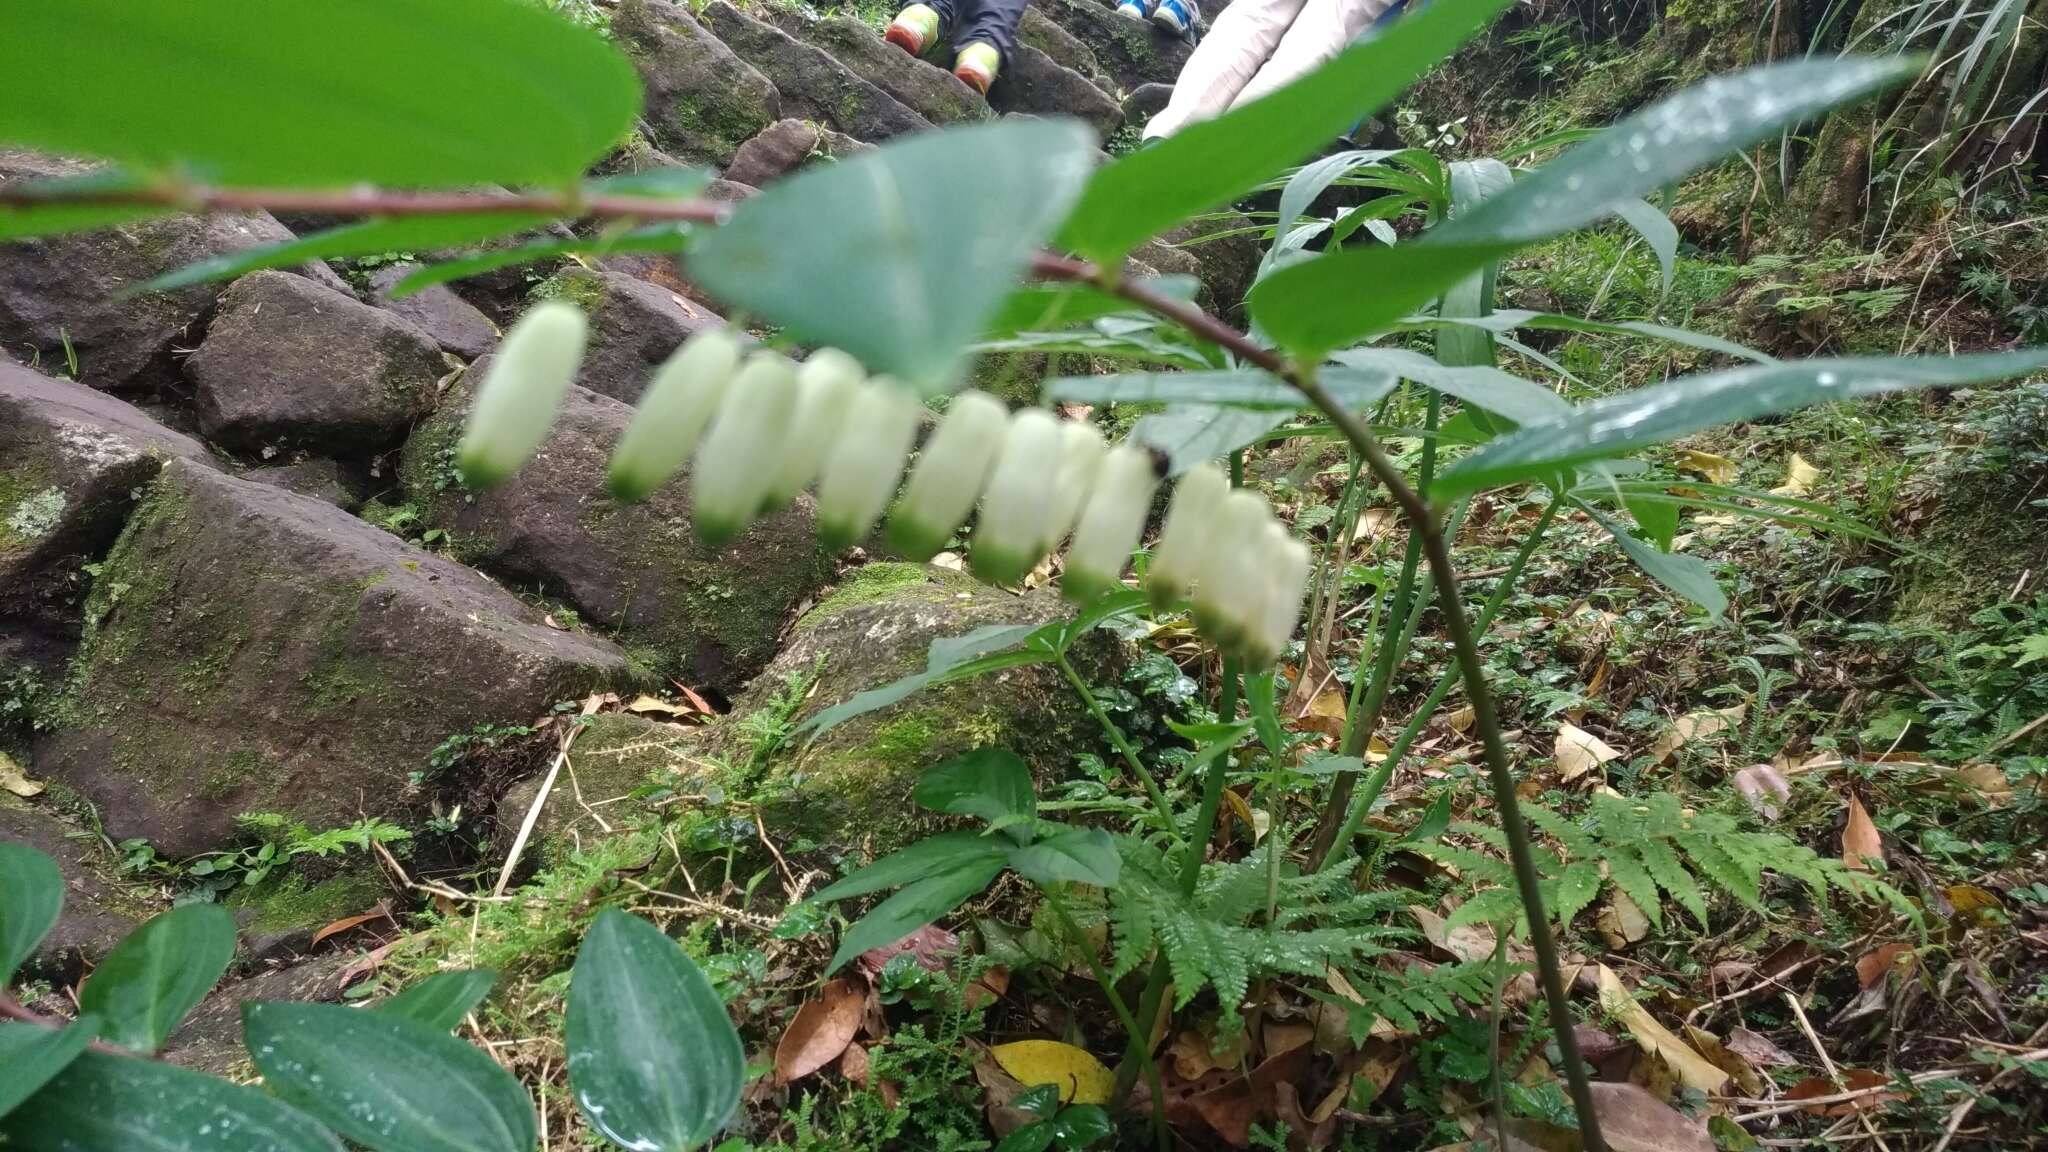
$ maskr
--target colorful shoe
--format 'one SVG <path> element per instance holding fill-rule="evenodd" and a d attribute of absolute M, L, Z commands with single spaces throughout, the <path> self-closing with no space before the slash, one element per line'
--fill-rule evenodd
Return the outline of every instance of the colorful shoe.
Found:
<path fill-rule="evenodd" d="M 1196 0 L 1159 0 L 1151 13 L 1151 21 L 1177 35 L 1186 35 L 1199 19 L 1199 8 Z"/>
<path fill-rule="evenodd" d="M 901 11 L 885 31 L 884 38 L 913 56 L 922 56 L 928 48 L 938 40 L 940 28 L 940 17 L 937 11 L 924 4 L 914 4 Z"/>
<path fill-rule="evenodd" d="M 976 41 L 964 46 L 957 52 L 953 75 L 985 97 L 994 82 L 1000 67 L 1000 54 L 992 45 Z"/>
<path fill-rule="evenodd" d="M 1122 0 L 1115 10 L 1120 15 L 1133 20 L 1142 21 L 1148 18 L 1148 12 L 1145 4 L 1140 0 Z"/>

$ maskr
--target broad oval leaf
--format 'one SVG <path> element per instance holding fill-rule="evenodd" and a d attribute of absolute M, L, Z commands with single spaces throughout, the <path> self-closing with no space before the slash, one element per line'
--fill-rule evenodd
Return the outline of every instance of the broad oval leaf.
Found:
<path fill-rule="evenodd" d="M 1067 828 L 1010 853 L 1010 866 L 1021 875 L 1041 885 L 1058 882 L 1082 883 L 1106 888 L 1117 884 L 1121 874 L 1121 860 L 1111 836 L 1100 828 Z"/>
<path fill-rule="evenodd" d="M 1845 400 L 1911 389 L 1978 384 L 2021 376 L 2048 367 L 2048 349 L 2034 348 L 2011 352 L 1953 356 L 1823 359 L 1743 367 L 1681 378 L 1581 405 L 1560 419 L 1525 425 L 1458 462 L 1436 478 L 1433 495 L 1443 500 L 1495 485 L 1552 474 L 1561 467 L 1625 453 L 1649 445 L 1667 442 L 1706 428 L 1781 413 L 1827 401 Z"/>
<path fill-rule="evenodd" d="M 1342 135 L 1396 96 L 1492 21 L 1508 5 L 1507 0 L 1434 0 L 1426 7 L 1340 55 L 1281 90 L 1220 117 L 1188 127 L 1155 146 L 1133 153 L 1098 171 L 1060 237 L 1061 246 L 1112 266 L 1130 249 L 1196 213 L 1222 205 Z"/>
<path fill-rule="evenodd" d="M 605 909 L 587 933 L 574 965 L 568 997 L 565 1038 L 572 1091 L 583 1114 L 609 1141 L 634 1152 L 685 1152 L 703 1145 L 723 1127 L 736 1108 L 745 1073 L 743 1051 L 725 1007 L 708 980 L 677 943 L 648 922 L 617 909 Z"/>
<path fill-rule="evenodd" d="M 1505 243 L 1461 245 L 1408 243 L 1391 246 L 1358 246 L 1304 260 L 1274 271 L 1256 284 L 1246 300 L 1259 329 L 1283 347 L 1309 358 L 1393 327 L 1421 307 L 1462 282 L 1466 277 L 1512 252 L 1515 246 Z"/>
<path fill-rule="evenodd" d="M 86 1051 L 73 1060 L 55 1079 L 0 1121 L 0 1144 L 33 1152 L 341 1152 L 342 1144 L 318 1122 L 264 1092 L 157 1061 Z"/>
<path fill-rule="evenodd" d="M 0 1117 L 7 1115 L 63 1070 L 85 1051 L 97 1032 L 98 1021 L 89 1015 L 58 1029 L 20 1021 L 0 1022 Z"/>
<path fill-rule="evenodd" d="M 111 158 L 141 170 L 182 172 L 216 184 L 341 186 L 362 182 L 396 185 L 546 184 L 573 181 L 628 132 L 639 109 L 639 85 L 629 62 L 597 34 L 521 0 L 358 0 L 332 5 L 215 0 L 200 19 L 188 6 L 125 0 L 68 0 L 61 4 L 0 5 L 0 68 L 10 94 L 0 105 L 0 139 L 60 153 Z"/>
<path fill-rule="evenodd" d="M 946 814 L 970 816 L 1007 828 L 1022 841 L 1028 842 L 1031 834 L 1030 822 L 1036 813 L 1037 799 L 1029 766 L 1014 752 L 1004 747 L 988 747 L 973 750 L 951 758 L 928 770 L 915 785 L 912 798 L 923 807 Z"/>
<path fill-rule="evenodd" d="M 0 840 L 0 988 L 10 984 L 17 969 L 56 922 L 62 907 L 64 884 L 57 864 L 49 857 L 25 845 Z"/>
<path fill-rule="evenodd" d="M 329 1004 L 262 1002 L 242 1006 L 244 1044 L 271 1091 L 355 1143 L 379 1152 L 528 1152 L 537 1141 L 533 1107 L 520 1083 L 487 1055 L 446 1032 L 404 1016 Z"/>
<path fill-rule="evenodd" d="M 375 1011 L 406 1017 L 442 1031 L 451 1031 L 487 996 L 496 979 L 495 973 L 482 970 L 462 970 L 435 974 L 372 1006 Z"/>
<path fill-rule="evenodd" d="M 141 1053 L 154 1053 L 193 1007 L 210 991 L 233 959 L 237 936 L 231 913 L 217 904 L 188 904 L 158 915 L 121 941 L 86 980 L 79 1000 L 81 1011 L 100 1017 L 102 1037 Z"/>
<path fill-rule="evenodd" d="M 966 900 L 982 891 L 1002 871 L 1005 861 L 1001 854 L 991 859 L 969 860 L 904 885 L 899 891 L 878 905 L 845 933 L 828 969 L 828 975 L 862 952 L 894 942 L 949 913 Z"/>
<path fill-rule="evenodd" d="M 1072 121 L 1020 120 L 947 129 L 905 137 L 836 164 L 809 168 L 746 201 L 725 225 L 698 240 L 686 261 L 691 278 L 729 304 L 859 358 L 872 372 L 886 373 L 927 394 L 952 390 L 969 344 L 986 328 L 1037 251 L 1070 210 L 1093 161 L 1093 139 L 1086 127 Z"/>
<path fill-rule="evenodd" d="M 968 830 L 956 830 L 927 837 L 876 861 L 812 895 L 811 901 L 828 903 L 898 887 L 937 873 L 973 864 L 1002 861 L 1007 853 L 1003 846 L 980 832 Z"/>

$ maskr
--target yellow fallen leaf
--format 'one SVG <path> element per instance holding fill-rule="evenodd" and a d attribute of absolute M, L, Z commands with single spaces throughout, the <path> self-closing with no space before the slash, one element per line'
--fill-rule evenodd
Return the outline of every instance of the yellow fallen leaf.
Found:
<path fill-rule="evenodd" d="M 1689 1087 L 1710 1095 L 1724 1094 L 1731 1078 L 1728 1073 L 1712 1063 L 1663 1026 L 1630 994 L 1616 974 L 1605 965 L 1596 965 L 1600 1005 L 1611 1016 L 1622 1023 L 1644 1050 L 1657 1056 Z"/>
<path fill-rule="evenodd" d="M 1553 750 L 1553 757 L 1559 769 L 1561 779 L 1568 782 L 1596 769 L 1601 765 L 1620 757 L 1621 753 L 1590 733 L 1568 722 L 1560 723 Z"/>
<path fill-rule="evenodd" d="M 671 715 L 680 715 L 688 713 L 686 709 L 647 694 L 642 694 L 623 706 L 627 711 L 639 714 L 657 713 Z"/>
<path fill-rule="evenodd" d="M 1109 1103 L 1114 1087 L 1114 1073 L 1090 1053 L 1075 1046 L 1052 1040 L 1024 1040 L 991 1047 L 990 1053 L 1004 1071 L 1028 1087 L 1049 1084 L 1058 1085 L 1061 1102 L 1101 1105 Z"/>
<path fill-rule="evenodd" d="M 1821 475 L 1820 470 L 1795 452 L 1788 462 L 1787 478 L 1785 483 L 1771 490 L 1774 495 L 1797 497 L 1807 495 Z"/>
<path fill-rule="evenodd" d="M 5 753 L 0 751 L 0 788 L 17 796 L 25 798 L 33 797 L 43 792 L 45 787 L 42 783 L 29 780 L 18 764 Z"/>
<path fill-rule="evenodd" d="M 1649 933 L 1651 926 L 1646 916 L 1637 904 L 1624 893 L 1617 890 L 1612 893 L 1609 900 L 1602 906 L 1596 916 L 1596 927 L 1611 950 L 1618 950 L 1644 939 Z"/>
<path fill-rule="evenodd" d="M 1676 466 L 1681 470 L 1694 473 L 1714 484 L 1725 485 L 1732 482 L 1737 472 L 1736 462 L 1722 456 L 1692 449 L 1679 450 Z"/>
<path fill-rule="evenodd" d="M 1476 720 L 1476 713 L 1471 705 L 1467 704 L 1451 712 L 1446 718 L 1446 724 L 1453 731 L 1462 735 L 1472 728 Z"/>
<path fill-rule="evenodd" d="M 1859 871 L 1870 871 L 1874 866 L 1881 869 L 1883 865 L 1883 848 L 1881 836 L 1872 819 L 1858 797 L 1852 792 L 1849 797 L 1849 810 L 1843 834 L 1841 859 L 1848 868 Z"/>
<path fill-rule="evenodd" d="M 1685 744 L 1698 740 L 1703 740 L 1729 730 L 1735 725 L 1742 723 L 1746 716 L 1747 707 L 1743 703 L 1716 710 L 1702 710 L 1689 713 L 1678 718 L 1652 744 L 1651 753 L 1658 763 L 1666 762 Z"/>

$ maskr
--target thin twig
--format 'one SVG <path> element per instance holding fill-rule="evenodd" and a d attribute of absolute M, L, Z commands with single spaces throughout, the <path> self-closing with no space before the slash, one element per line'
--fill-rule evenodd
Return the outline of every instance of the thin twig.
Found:
<path fill-rule="evenodd" d="M 1800 1029 L 1817 1054 L 1828 1077 L 1837 1087 L 1846 1090 L 1846 1083 L 1812 1026 L 1796 994 L 1787 990 L 1783 995 L 1793 1014 Z M 1855 1111 L 1866 1132 L 1882 1152 L 1890 1152 L 1890 1149 L 1868 1116 L 1860 1108 Z"/>

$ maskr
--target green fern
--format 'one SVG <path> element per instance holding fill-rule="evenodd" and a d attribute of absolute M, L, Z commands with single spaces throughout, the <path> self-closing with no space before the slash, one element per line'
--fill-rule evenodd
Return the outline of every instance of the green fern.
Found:
<path fill-rule="evenodd" d="M 1524 803 L 1525 818 L 1551 843 L 1533 846 L 1546 907 L 1559 923 L 1567 924 L 1609 888 L 1629 897 L 1655 928 L 1662 929 L 1666 901 L 1679 907 L 1704 929 L 1708 919 L 1710 894 L 1719 892 L 1766 916 L 1762 878 L 1768 871 L 1803 882 L 1823 907 L 1836 892 L 1883 901 L 1910 916 L 1913 909 L 1899 891 L 1774 832 L 1744 830 L 1735 818 L 1719 813 L 1685 813 L 1679 796 L 1662 792 L 1638 801 L 1596 793 L 1585 816 L 1576 822 L 1540 805 Z M 1448 919 L 1448 927 L 1521 917 L 1522 911 L 1500 829 L 1461 822 L 1452 828 L 1481 842 L 1489 851 L 1441 843 L 1419 849 L 1481 887 Z"/>
<path fill-rule="evenodd" d="M 1159 950 L 1165 954 L 1176 990 L 1176 1008 L 1187 1006 L 1205 987 L 1212 987 L 1227 1008 L 1242 1004 L 1252 981 L 1277 976 L 1321 978 L 1333 967 L 1344 968 L 1385 954 L 1413 933 L 1386 923 L 1387 915 L 1417 898 L 1410 890 L 1359 893 L 1347 867 L 1304 877 L 1290 868 L 1281 875 L 1272 923 L 1254 926 L 1249 921 L 1263 917 L 1267 904 L 1267 860 L 1263 851 L 1236 862 L 1206 865 L 1194 896 L 1181 894 L 1176 863 L 1145 842 L 1128 837 L 1119 843 L 1124 860 L 1122 881 L 1107 894 L 1114 939 L 1114 974 L 1119 977 L 1136 969 Z"/>
<path fill-rule="evenodd" d="M 1466 1014 L 1467 1008 L 1489 1004 L 1494 993 L 1495 971 L 1491 958 L 1451 964 L 1406 963 L 1397 971 L 1375 966 L 1348 971 L 1347 978 L 1362 1002 L 1342 1001 L 1349 1009 L 1348 1030 L 1354 1044 L 1363 1044 L 1377 1021 L 1383 1018 L 1403 1033 L 1419 1033 L 1426 1022 L 1442 1022 Z M 1504 980 L 1522 969 L 1521 965 L 1509 965 Z M 1315 994 L 1332 1003 L 1336 998 Z"/>

